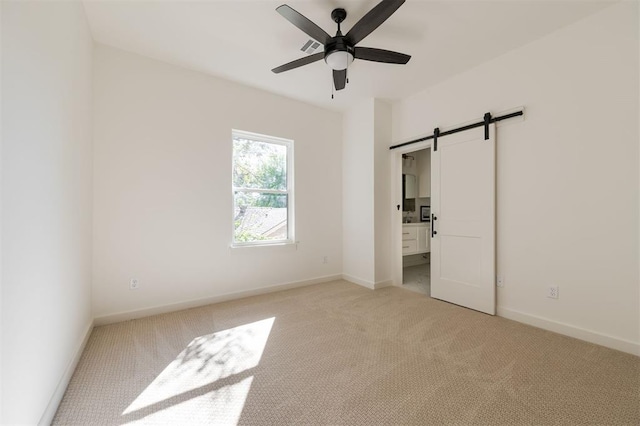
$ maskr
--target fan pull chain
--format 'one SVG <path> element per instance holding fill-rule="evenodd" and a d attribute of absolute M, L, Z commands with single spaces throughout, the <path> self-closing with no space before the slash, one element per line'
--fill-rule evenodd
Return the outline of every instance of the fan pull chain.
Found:
<path fill-rule="evenodd" d="M 347 60 L 346 77 L 346 84 L 349 84 L 349 77 L 348 79 L 349 71 L 348 73 L 349 69 L 349 65 L 350 65 L 348 60 Z"/>

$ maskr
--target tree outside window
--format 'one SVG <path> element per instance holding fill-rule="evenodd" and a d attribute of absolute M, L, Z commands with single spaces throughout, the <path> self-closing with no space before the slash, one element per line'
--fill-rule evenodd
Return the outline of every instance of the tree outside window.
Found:
<path fill-rule="evenodd" d="M 234 222 L 233 245 L 249 245 L 293 242 L 292 215 L 292 159 L 293 141 L 233 130 L 233 182 L 234 204 Z"/>

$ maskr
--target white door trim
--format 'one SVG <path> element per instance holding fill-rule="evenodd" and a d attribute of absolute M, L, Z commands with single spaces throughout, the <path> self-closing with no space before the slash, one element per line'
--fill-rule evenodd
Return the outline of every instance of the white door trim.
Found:
<path fill-rule="evenodd" d="M 402 238 L 402 154 L 404 154 L 424 149 L 431 149 L 432 141 L 428 140 L 397 148 L 390 150 L 391 174 L 392 189 L 391 187 L 392 202 L 390 207 L 392 211 L 391 218 L 391 226 L 393 250 L 392 275 L 392 284 L 397 287 L 402 285 L 403 271 Z M 400 209 L 396 208 L 399 204 Z"/>

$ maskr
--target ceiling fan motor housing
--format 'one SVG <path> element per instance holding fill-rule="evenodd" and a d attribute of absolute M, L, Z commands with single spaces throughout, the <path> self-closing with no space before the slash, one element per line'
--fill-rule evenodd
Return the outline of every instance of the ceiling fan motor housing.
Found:
<path fill-rule="evenodd" d="M 337 36 L 332 38 L 330 42 L 325 45 L 325 51 L 324 58 L 326 63 L 336 70 L 345 69 L 352 62 L 355 55 L 355 49 L 344 36 Z M 337 58 L 341 58 L 340 62 L 335 62 Z M 347 55 L 339 53 L 337 52 L 346 52 Z"/>
<path fill-rule="evenodd" d="M 341 32 L 340 27 L 340 23 L 343 22 L 347 15 L 346 9 L 338 8 L 332 11 L 331 18 L 338 24 L 338 30 L 335 36 L 330 39 L 325 45 L 324 61 L 333 69 L 339 71 L 346 69 L 350 65 L 354 58 L 355 54 L 355 48 Z"/>

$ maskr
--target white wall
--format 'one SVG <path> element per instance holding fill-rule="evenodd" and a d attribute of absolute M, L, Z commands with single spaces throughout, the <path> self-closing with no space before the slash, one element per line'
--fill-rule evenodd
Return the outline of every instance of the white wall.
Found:
<path fill-rule="evenodd" d="M 2 258 L 3 260 L 2 251 L 3 242 L 2 237 L 2 211 L 3 201 L 2 168 L 3 132 L 2 121 L 3 123 L 2 105 L 3 103 L 1 99 L 3 99 L 2 82 L 3 68 L 1 65 L 1 59 L 0 57 L 0 308 L 2 305 L 2 295 L 3 291 L 2 276 Z M 0 423 L 2 422 L 3 416 L 3 401 L 2 386 L 3 380 L 2 335 L 3 331 L 2 324 L 2 315 L 0 311 Z M 4 2 L 0 2 L 0 25 L 2 21 L 3 11 L 3 6 Z M 0 28 L 0 52 L 1 50 L 3 37 L 1 27 Z"/>
<path fill-rule="evenodd" d="M 352 106 L 344 115 L 344 131 L 342 152 L 344 181 L 343 186 L 343 251 L 344 255 L 343 272 L 345 279 L 373 289 L 391 284 L 391 256 L 392 250 L 390 229 L 392 212 L 390 203 L 391 193 L 389 150 L 391 139 L 391 108 L 389 104 L 377 99 L 366 99 Z"/>
<path fill-rule="evenodd" d="M 128 312 L 259 289 L 281 284 L 336 277 L 342 272 L 342 211 L 341 118 L 340 114 L 98 44 L 94 51 L 94 242 L 93 305 L 96 318 Z M 295 204 L 297 251 L 295 246 L 230 249 L 233 213 L 231 183 L 232 128 L 295 140 Z M 140 288 L 134 291 L 129 290 L 130 278 L 139 278 Z M 328 256 L 329 264 L 323 264 L 323 256 Z"/>
<path fill-rule="evenodd" d="M 391 171 L 391 164 L 389 160 L 389 147 L 392 141 L 392 122 L 391 105 L 377 98 L 374 102 L 374 182 L 375 186 L 373 189 L 374 193 L 375 255 L 375 282 L 377 287 L 391 284 L 392 272 L 392 255 L 391 222 L 393 215 L 393 203 L 391 199 L 391 191 L 392 183 L 389 178 Z"/>
<path fill-rule="evenodd" d="M 344 127 L 342 153 L 343 171 L 343 273 L 347 279 L 372 288 L 375 283 L 375 241 L 373 208 L 374 204 L 374 143 L 374 99 L 367 99 L 352 106 L 344 115 Z"/>
<path fill-rule="evenodd" d="M 91 177 L 92 173 L 91 102 L 92 42 L 81 2 L 2 2 L 2 192 L 2 424 L 33 424 L 50 421 L 73 367 L 75 357 L 91 325 L 90 296 L 91 262 Z"/>
<path fill-rule="evenodd" d="M 497 130 L 497 272 L 505 277 L 506 285 L 498 291 L 498 312 L 503 315 L 629 351 L 639 353 L 640 331 L 638 253 L 638 162 L 639 114 L 638 15 L 636 2 L 626 2 L 609 7 L 579 22 L 395 104 L 393 110 L 395 141 L 409 140 L 438 126 L 442 128 L 480 117 L 487 111 L 498 112 L 522 105 L 526 106 L 526 121 L 506 123 Z M 552 284 L 559 285 L 560 299 L 554 300 L 545 297 L 546 287 Z"/>

